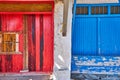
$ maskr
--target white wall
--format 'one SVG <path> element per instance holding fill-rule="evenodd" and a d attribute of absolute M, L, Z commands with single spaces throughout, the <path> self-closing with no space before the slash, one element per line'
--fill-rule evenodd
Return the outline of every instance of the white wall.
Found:
<path fill-rule="evenodd" d="M 72 18 L 71 20 L 72 16 L 72 12 L 71 10 L 73 9 L 70 9 L 70 12 L 68 24 L 67 29 L 68 27 L 67 32 L 67 36 L 65 37 L 62 36 L 63 18 L 63 6 L 64 6 L 62 2 L 60 1 L 56 3 L 55 6 L 55 16 L 54 14 L 55 19 L 54 24 L 55 24 L 54 29 L 55 27 L 55 32 L 54 30 L 55 35 L 54 40 L 55 38 L 54 47 L 54 72 L 53 74 L 54 80 L 70 80 L 70 75 L 71 59 L 71 30 Z"/>
<path fill-rule="evenodd" d="M 118 3 L 120 1 L 118 0 L 77 0 L 77 3 L 84 3 L 82 4 L 87 3 L 88 4 L 93 3 L 91 4 L 96 3 Z"/>

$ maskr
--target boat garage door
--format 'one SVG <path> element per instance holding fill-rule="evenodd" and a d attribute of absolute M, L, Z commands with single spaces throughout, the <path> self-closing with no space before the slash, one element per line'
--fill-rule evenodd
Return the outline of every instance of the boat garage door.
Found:
<path fill-rule="evenodd" d="M 120 66 L 119 68 L 120 62 L 119 64 L 120 58 L 120 19 L 120 5 L 118 4 L 85 4 L 75 4 L 74 6 L 74 10 L 72 32 L 72 73 L 104 73 L 110 73 L 108 72 L 115 73 L 119 73 L 120 71 Z"/>

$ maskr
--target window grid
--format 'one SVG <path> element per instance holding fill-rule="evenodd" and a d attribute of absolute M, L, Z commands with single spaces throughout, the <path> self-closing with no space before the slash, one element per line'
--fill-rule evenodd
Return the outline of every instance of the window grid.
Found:
<path fill-rule="evenodd" d="M 0 53 L 6 53 L 6 54 L 18 52 L 19 50 L 19 46 L 18 43 L 19 45 L 18 34 L 12 33 L 0 33 Z"/>
<path fill-rule="evenodd" d="M 112 15 L 112 14 L 120 14 L 120 6 L 117 6 L 115 5 L 115 6 L 110 6 L 109 8 L 108 6 L 80 6 L 76 8 L 76 13 L 77 15 L 89 15 L 89 12 L 91 15 L 106 15 L 107 14 L 108 15 L 109 14 L 109 10 L 110 10 L 110 13 Z M 90 10 L 89 9 L 90 9 Z M 90 12 L 89 11 L 90 11 Z"/>

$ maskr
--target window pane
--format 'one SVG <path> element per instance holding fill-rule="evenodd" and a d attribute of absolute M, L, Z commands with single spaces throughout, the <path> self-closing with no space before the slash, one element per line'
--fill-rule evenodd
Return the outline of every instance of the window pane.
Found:
<path fill-rule="evenodd" d="M 111 14 L 120 14 L 120 7 L 118 6 L 111 6 Z"/>
<path fill-rule="evenodd" d="M 100 14 L 108 14 L 108 7 L 106 6 L 92 6 L 91 10 L 91 14 L 95 14 L 93 15 Z"/>
<path fill-rule="evenodd" d="M 85 15 L 89 14 L 88 13 L 88 7 L 77 7 L 76 12 L 76 14 Z"/>
<path fill-rule="evenodd" d="M 4 35 L 3 33 L 1 37 L 2 37 L 1 41 L 2 39 L 1 43 L 2 41 L 2 48 L 1 46 L 2 52 L 16 52 L 16 34 L 8 34 L 4 33 Z"/>

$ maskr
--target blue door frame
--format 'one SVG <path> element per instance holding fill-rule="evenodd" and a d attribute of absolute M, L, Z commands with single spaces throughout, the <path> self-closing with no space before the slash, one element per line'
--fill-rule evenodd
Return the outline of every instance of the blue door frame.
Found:
<path fill-rule="evenodd" d="M 116 74 L 120 74 L 120 35 L 119 37 L 120 31 L 120 4 L 115 3 L 103 4 L 76 4 L 76 0 L 74 0 L 73 14 L 72 31 L 72 54 L 71 73 L 84 73 L 97 74 L 95 73 L 102 74 L 109 74 L 107 73 Z M 93 7 L 107 7 L 107 12 L 102 12 L 106 14 L 93 14 L 95 13 L 91 11 Z M 77 7 L 87 7 L 88 11 L 87 10 L 87 14 L 76 14 Z M 116 11 L 117 8 L 118 11 Z M 112 9 L 113 9 L 115 10 L 111 10 Z M 97 10 L 96 8 L 95 10 Z"/>

